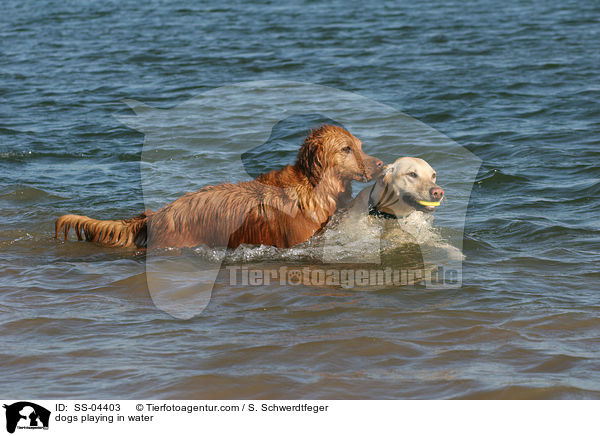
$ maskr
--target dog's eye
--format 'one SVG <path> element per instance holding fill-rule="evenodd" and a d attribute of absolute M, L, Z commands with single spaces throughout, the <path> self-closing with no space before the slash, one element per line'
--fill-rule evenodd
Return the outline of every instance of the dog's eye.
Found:
<path fill-rule="evenodd" d="M 416 172 L 410 172 L 409 175 L 410 176 L 414 178 L 417 178 L 418 176 Z"/>
<path fill-rule="evenodd" d="M 341 151 L 345 153 L 350 153 L 352 150 L 350 146 L 343 147 Z"/>

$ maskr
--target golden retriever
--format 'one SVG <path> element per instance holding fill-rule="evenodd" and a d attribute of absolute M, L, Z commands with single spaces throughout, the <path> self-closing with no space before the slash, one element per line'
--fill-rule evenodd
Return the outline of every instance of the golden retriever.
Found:
<path fill-rule="evenodd" d="M 211 247 L 222 246 L 234 248 L 242 244 L 261 244 L 287 248 L 305 241 L 322 228 L 337 209 L 351 199 L 351 184 L 353 180 L 367 182 L 380 173 L 383 165 L 380 160 L 364 154 L 360 140 L 343 128 L 330 125 L 324 125 L 308 134 L 300 149 L 295 164 L 258 176 L 254 181 L 208 186 L 194 193 L 188 193 L 156 212 L 146 212 L 132 219 L 103 221 L 76 215 L 63 215 L 56 220 L 56 238 L 63 231 L 65 240 L 72 226 L 79 241 L 85 239 L 105 246 L 128 247 L 190 247 L 205 244 Z"/>

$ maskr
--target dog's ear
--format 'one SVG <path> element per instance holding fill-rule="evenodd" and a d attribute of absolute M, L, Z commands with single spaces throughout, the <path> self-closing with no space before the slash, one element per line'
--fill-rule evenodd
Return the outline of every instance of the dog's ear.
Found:
<path fill-rule="evenodd" d="M 393 171 L 394 173 L 394 168 L 393 164 L 389 164 L 384 167 L 384 168 L 380 176 L 380 177 L 384 184 L 390 184 L 392 179 Z"/>
<path fill-rule="evenodd" d="M 320 181 L 323 173 L 324 151 L 321 134 L 324 127 L 311 131 L 304 141 L 299 151 L 297 159 L 297 166 L 300 170 L 308 179 L 311 184 L 315 187 Z"/>

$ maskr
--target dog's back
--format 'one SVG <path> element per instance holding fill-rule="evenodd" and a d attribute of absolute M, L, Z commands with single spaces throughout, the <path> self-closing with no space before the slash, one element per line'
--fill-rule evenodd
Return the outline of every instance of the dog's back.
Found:
<path fill-rule="evenodd" d="M 225 246 L 234 248 L 242 244 L 261 244 L 282 247 L 288 247 L 308 239 L 321 224 L 308 220 L 300 210 L 296 189 L 263 184 L 257 180 L 235 184 L 225 184 L 207 187 L 193 193 L 186 194 L 150 217 L 148 221 L 148 242 L 151 247 L 178 246 L 195 246 L 201 243 L 211 246 Z"/>
<path fill-rule="evenodd" d="M 206 187 L 196 192 L 186 194 L 155 213 L 146 213 L 128 220 L 99 220 L 77 215 L 63 215 L 56 222 L 56 238 L 62 231 L 66 239 L 72 226 L 78 239 L 98 243 L 105 246 L 134 248 L 149 247 L 193 247 L 202 243 L 211 247 L 222 246 L 234 248 L 242 244 L 260 244 L 281 247 L 290 247 L 306 240 L 324 224 L 316 217 L 308 217 L 303 213 L 297 187 L 280 187 L 275 183 L 285 181 L 288 186 L 295 177 L 287 173 L 294 171 L 292 166 L 285 172 L 288 179 L 281 179 L 281 170 L 265 175 L 270 184 L 265 184 L 257 180 L 235 184 L 224 184 Z M 330 216 L 336 208 L 332 202 L 320 216 Z"/>
<path fill-rule="evenodd" d="M 212 247 L 223 246 L 234 248 L 242 244 L 262 244 L 280 247 L 289 247 L 305 241 L 324 225 L 342 201 L 350 196 L 352 180 L 368 180 L 381 170 L 382 162 L 363 153 L 360 141 L 344 129 L 336 126 L 323 126 L 311 132 L 300 149 L 296 163 L 260 176 L 255 181 L 209 186 L 193 193 L 188 193 L 155 213 L 146 213 L 128 220 L 112 220 L 104 221 L 76 215 L 63 215 L 56 222 L 56 238 L 63 231 L 66 240 L 70 229 L 74 228 L 77 237 L 107 246 L 136 248 L 145 247 L 192 247 L 202 243 Z"/>

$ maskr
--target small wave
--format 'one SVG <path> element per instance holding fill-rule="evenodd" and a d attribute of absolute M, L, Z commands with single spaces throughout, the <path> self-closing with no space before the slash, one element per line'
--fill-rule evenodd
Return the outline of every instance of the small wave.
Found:
<path fill-rule="evenodd" d="M 523 386 L 513 385 L 515 386 L 502 387 L 490 390 L 483 390 L 459 396 L 458 398 L 464 399 L 477 400 L 490 399 L 521 400 L 528 399 L 532 400 L 549 399 L 581 399 L 600 398 L 597 392 L 580 388 L 568 386 L 537 387 L 533 386 Z"/>
<path fill-rule="evenodd" d="M 26 203 L 38 201 L 44 199 L 64 199 L 64 198 L 55 194 L 51 194 L 41 189 L 29 186 L 16 185 L 12 185 L 0 191 L 0 199 L 10 200 L 18 202 L 22 202 Z"/>
<path fill-rule="evenodd" d="M 570 183 L 564 183 L 560 186 L 553 187 L 558 192 L 563 192 L 564 194 L 563 198 L 567 198 L 567 201 L 583 197 L 588 199 L 595 198 L 600 194 L 600 180 L 596 178 L 583 180 Z"/>
<path fill-rule="evenodd" d="M 526 219 L 504 218 L 492 218 L 485 221 L 486 230 L 478 232 L 483 233 L 499 235 L 505 238 L 509 235 L 513 238 L 518 238 L 521 242 L 525 240 L 530 241 L 547 241 L 553 238 L 564 239 L 566 238 L 571 239 L 578 237 L 589 238 L 593 235 L 600 234 L 598 230 L 589 228 L 571 227 L 565 225 L 557 224 L 549 218 L 540 217 Z"/>
<path fill-rule="evenodd" d="M 19 233 L 20 236 L 10 235 L 15 232 L 8 232 L 4 232 L 0 233 L 0 238 L 3 240 L 0 240 L 0 246 L 6 246 L 13 245 L 20 242 L 29 241 L 36 239 L 32 234 L 28 233 L 23 234 Z M 5 239 L 8 235 L 9 239 L 5 240 Z"/>
<path fill-rule="evenodd" d="M 476 252 L 493 252 L 497 247 L 490 241 L 486 241 L 473 235 L 464 235 L 463 242 L 463 249 L 467 251 Z"/>
<path fill-rule="evenodd" d="M 501 187 L 506 190 L 506 184 L 518 184 L 531 181 L 527 177 L 519 175 L 515 175 L 507 174 L 498 169 L 493 169 L 478 177 L 476 180 L 477 185 L 484 187 Z"/>
<path fill-rule="evenodd" d="M 24 151 L 8 151 L 0 152 L 0 159 L 9 162 L 22 162 L 26 160 L 42 158 L 74 159 L 80 159 L 88 157 L 85 153 L 79 152 L 55 151 L 38 151 L 26 150 Z"/>
<path fill-rule="evenodd" d="M 574 368 L 578 364 L 587 360 L 586 358 L 561 354 L 548 356 L 543 362 L 536 362 L 536 363 L 523 371 L 527 373 L 555 373 L 563 371 L 568 371 Z"/>

